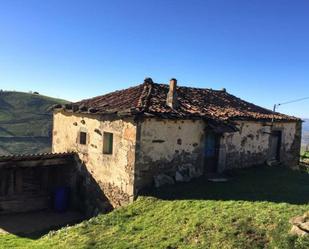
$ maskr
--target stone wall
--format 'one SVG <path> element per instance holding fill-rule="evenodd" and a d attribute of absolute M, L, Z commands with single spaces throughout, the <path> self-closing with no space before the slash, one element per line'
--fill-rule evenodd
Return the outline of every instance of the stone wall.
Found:
<path fill-rule="evenodd" d="M 285 122 L 287 123 L 279 122 L 281 123 L 275 122 L 273 128 L 271 128 L 271 123 L 242 121 L 237 123 L 237 127 L 239 128 L 239 132 L 223 134 L 220 142 L 219 165 L 219 171 L 223 171 L 228 169 L 248 167 L 265 163 L 269 158 L 270 139 L 271 129 L 282 131 L 282 139 L 280 155 L 280 159 L 283 164 L 293 168 L 298 163 L 300 147 L 301 127 L 301 122 Z"/>
<path fill-rule="evenodd" d="M 136 192 L 137 192 L 144 187 L 152 185 L 155 177 L 163 173 L 175 179 L 176 172 L 180 173 L 182 177 L 188 179 L 192 177 L 196 177 L 202 175 L 203 171 L 203 154 L 205 121 L 199 120 L 176 120 L 156 119 L 144 119 L 139 125 L 138 141 L 135 170 L 135 178 Z"/>
<path fill-rule="evenodd" d="M 54 112 L 53 137 L 53 152 L 63 152 L 72 151 L 77 153 L 81 162 L 87 169 L 91 176 L 96 182 L 114 207 L 122 205 L 133 199 L 133 189 L 134 175 L 135 155 L 136 133 L 136 125 L 133 119 L 129 118 L 123 119 L 115 119 L 107 117 L 83 114 L 73 114 L 60 111 Z M 113 154 L 103 154 L 103 136 L 104 132 L 113 133 Z M 79 143 L 79 136 L 80 132 L 87 132 L 87 143 L 83 145 Z"/>
<path fill-rule="evenodd" d="M 72 151 L 77 153 L 78 159 L 77 167 L 84 193 L 94 193 L 93 198 L 83 195 L 88 207 L 88 213 L 96 213 L 95 209 L 102 210 L 107 209 L 105 196 L 114 207 L 122 206 L 133 200 L 142 188 L 156 184 L 158 179 L 165 181 L 187 181 L 194 177 L 201 176 L 204 172 L 204 143 L 207 124 L 205 120 L 176 120 L 152 118 L 140 119 L 136 121 L 131 118 L 114 119 L 109 117 L 55 111 L 54 116 L 53 139 L 53 152 L 67 152 Z M 234 168 L 239 168 L 262 164 L 269 159 L 271 123 L 243 121 L 237 123 L 240 132 L 224 133 L 220 140 L 218 172 Z M 272 129 L 282 131 L 281 162 L 292 168 L 298 162 L 301 132 L 301 123 L 292 122 L 276 123 Z M 113 133 L 113 153 L 109 155 L 103 153 L 103 132 Z M 79 143 L 79 135 L 81 131 L 87 133 L 87 143 L 83 145 Z"/>

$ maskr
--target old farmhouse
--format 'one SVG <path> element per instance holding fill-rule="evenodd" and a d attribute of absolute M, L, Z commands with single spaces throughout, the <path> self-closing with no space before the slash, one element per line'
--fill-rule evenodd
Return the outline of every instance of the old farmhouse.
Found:
<path fill-rule="evenodd" d="M 113 206 L 122 205 L 133 200 L 144 187 L 176 181 L 186 181 L 204 174 L 211 174 L 235 168 L 248 167 L 265 163 L 267 161 L 276 161 L 289 167 L 296 167 L 298 163 L 301 137 L 301 119 L 273 112 L 240 99 L 228 93 L 225 89 L 219 90 L 206 89 L 178 86 L 176 79 L 171 79 L 169 85 L 153 83 L 152 79 L 146 78 L 143 84 L 123 90 L 114 92 L 101 96 L 62 106 L 56 106 L 54 110 L 53 133 L 53 153 L 75 152 L 78 156 L 80 165 L 84 165 L 86 169 Z"/>

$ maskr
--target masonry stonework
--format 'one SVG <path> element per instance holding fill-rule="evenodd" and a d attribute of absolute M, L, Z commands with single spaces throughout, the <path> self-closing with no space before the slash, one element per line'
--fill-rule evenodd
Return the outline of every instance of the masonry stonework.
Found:
<path fill-rule="evenodd" d="M 298 118 L 274 112 L 245 101 L 232 95 L 225 90 L 217 90 L 177 86 L 177 80 L 172 79 L 169 85 L 155 83 L 148 77 L 142 84 L 122 90 L 69 104 L 55 106 L 54 111 L 53 144 L 53 152 L 76 152 L 78 156 L 78 171 L 84 180 L 81 184 L 84 188 L 86 194 L 92 191 L 88 182 L 94 182 L 93 187 L 104 194 L 114 207 L 123 205 L 133 200 L 139 193 L 142 188 L 155 185 L 162 186 L 164 182 L 171 183 L 175 181 L 187 181 L 194 177 L 200 176 L 205 173 L 212 174 L 235 168 L 249 167 L 271 161 L 277 164 L 278 159 L 284 164 L 290 167 L 297 165 L 299 155 L 301 128 L 301 122 Z M 110 143 L 106 143 L 106 138 L 113 134 L 113 153 L 109 152 Z M 95 203 L 97 198 L 86 198 L 84 202 Z"/>
<path fill-rule="evenodd" d="M 191 178 L 201 176 L 203 172 L 203 151 L 204 139 L 205 121 L 201 120 L 181 120 L 155 119 L 144 119 L 140 126 L 140 135 L 138 143 L 139 143 L 136 160 L 135 171 L 136 178 L 135 183 L 137 191 L 143 187 L 151 185 L 155 176 L 163 173 L 175 177 L 176 170 Z"/>
<path fill-rule="evenodd" d="M 105 118 L 101 116 L 65 113 L 65 112 L 54 112 L 53 137 L 53 153 L 68 151 L 77 152 L 80 160 L 86 167 L 88 171 L 96 181 L 106 196 L 114 207 L 122 205 L 129 202 L 133 197 L 134 168 L 135 160 L 136 126 L 132 118 L 120 119 Z M 113 139 L 114 153 L 110 155 L 108 154 L 103 154 L 103 132 L 113 133 Z M 84 146 L 78 142 L 80 132 L 87 132 L 87 142 Z"/>
<path fill-rule="evenodd" d="M 272 125 L 270 122 L 237 121 L 238 132 L 230 133 L 224 133 L 221 139 L 220 146 L 219 163 L 218 167 L 220 172 L 222 171 L 234 168 L 241 168 L 248 167 L 265 163 L 269 159 L 270 138 L 271 130 L 278 130 L 282 132 L 282 140 L 280 154 L 280 160 L 282 164 L 290 167 L 294 167 L 297 165 L 299 158 L 301 130 L 301 122 L 277 122 Z"/>

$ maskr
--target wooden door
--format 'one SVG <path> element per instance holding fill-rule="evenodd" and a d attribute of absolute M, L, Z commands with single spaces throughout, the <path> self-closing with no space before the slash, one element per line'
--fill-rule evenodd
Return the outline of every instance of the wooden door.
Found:
<path fill-rule="evenodd" d="M 276 160 L 280 161 L 280 152 L 281 146 L 282 132 L 280 131 L 273 131 L 271 132 L 270 145 L 270 159 Z"/>
<path fill-rule="evenodd" d="M 216 173 L 217 171 L 218 158 L 219 150 L 219 140 L 220 136 L 216 133 L 212 132 L 207 132 L 205 138 L 205 148 L 204 152 L 205 162 L 204 168 L 205 166 L 205 173 Z"/>

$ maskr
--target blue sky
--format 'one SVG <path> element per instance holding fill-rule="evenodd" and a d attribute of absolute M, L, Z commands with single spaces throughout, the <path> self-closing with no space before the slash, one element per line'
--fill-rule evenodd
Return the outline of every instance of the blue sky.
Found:
<path fill-rule="evenodd" d="M 173 77 L 177 78 L 181 85 L 220 89 L 224 87 L 231 93 L 249 101 L 271 109 L 273 104 L 309 96 L 309 1 L 291 0 L 142 0 L 85 1 L 53 0 L 38 1 L 30 0 L 0 0 L 0 88 L 9 90 L 38 91 L 43 94 L 73 100 L 77 100 L 102 94 L 113 90 L 125 88 L 142 82 L 146 76 L 150 76 L 157 82 L 166 82 Z M 309 100 L 280 107 L 279 111 L 303 117 L 309 117 Z"/>

